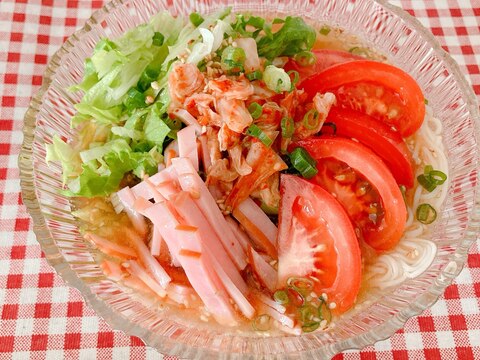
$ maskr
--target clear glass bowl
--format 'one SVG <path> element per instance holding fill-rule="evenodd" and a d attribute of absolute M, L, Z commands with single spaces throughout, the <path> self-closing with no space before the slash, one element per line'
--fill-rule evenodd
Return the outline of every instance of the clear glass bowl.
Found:
<path fill-rule="evenodd" d="M 183 358 L 326 358 L 346 349 L 360 348 L 390 336 L 404 325 L 407 319 L 420 313 L 433 304 L 463 267 L 470 246 L 478 235 L 480 214 L 478 191 L 479 147 L 479 115 L 475 97 L 456 64 L 431 35 L 420 23 L 403 11 L 382 1 L 360 0 L 339 1 L 335 0 L 240 1 L 214 0 L 195 1 L 191 0 L 116 0 L 94 13 L 82 29 L 71 36 L 51 60 L 43 78 L 43 85 L 32 101 L 25 117 L 24 141 L 19 161 L 23 199 L 34 221 L 34 230 L 48 261 L 68 284 L 79 289 L 90 306 L 114 328 L 139 337 L 162 353 L 178 355 Z M 449 193 L 435 226 L 432 238 L 438 246 L 437 254 L 429 269 L 415 279 L 405 281 L 391 291 L 375 299 L 360 311 L 352 311 L 337 322 L 335 327 L 326 332 L 297 336 L 261 337 L 253 333 L 247 336 L 237 334 L 227 329 L 207 328 L 179 320 L 175 316 L 141 304 L 133 295 L 105 278 L 97 263 L 98 253 L 80 237 L 76 220 L 72 215 L 70 200 L 58 193 L 62 185 L 60 167 L 48 168 L 45 162 L 45 143 L 50 143 L 54 132 L 70 138 L 69 118 L 74 114 L 73 106 L 81 98 L 65 89 L 81 80 L 84 59 L 90 55 L 95 44 L 101 37 L 117 37 L 130 28 L 147 21 L 156 12 L 167 9 L 174 14 L 188 14 L 194 10 L 209 13 L 227 5 L 232 6 L 234 11 L 250 11 L 268 16 L 300 15 L 314 22 L 337 25 L 356 35 L 388 57 L 389 61 L 407 71 L 419 82 L 436 116 L 440 118 L 444 127 L 444 141 L 450 165 L 450 183 Z"/>

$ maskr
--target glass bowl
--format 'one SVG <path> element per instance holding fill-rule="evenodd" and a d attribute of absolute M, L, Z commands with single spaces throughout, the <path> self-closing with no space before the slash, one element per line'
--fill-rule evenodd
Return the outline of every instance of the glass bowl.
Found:
<path fill-rule="evenodd" d="M 139 337 L 163 354 L 175 354 L 183 358 L 327 358 L 346 349 L 360 348 L 391 336 L 411 317 L 419 314 L 434 303 L 463 267 L 469 248 L 479 234 L 480 207 L 478 202 L 479 136 L 479 115 L 475 97 L 456 64 L 426 29 L 416 20 L 400 9 L 379 0 L 296 0 L 276 1 L 178 0 L 116 0 L 94 13 L 82 29 L 73 34 L 52 58 L 43 78 L 43 85 L 32 101 L 25 117 L 24 140 L 19 162 L 23 200 L 34 221 L 34 230 L 48 261 L 68 284 L 78 288 L 90 306 L 114 328 Z M 102 37 L 117 37 L 127 30 L 148 20 L 156 12 L 167 9 L 174 14 L 188 14 L 193 11 L 209 13 L 228 5 L 235 11 L 249 11 L 268 16 L 300 15 L 314 23 L 336 25 L 357 36 L 386 56 L 390 62 L 404 69 L 418 81 L 435 115 L 443 122 L 443 137 L 450 168 L 449 192 L 433 229 L 432 239 L 439 248 L 430 267 L 417 278 L 406 280 L 391 290 L 372 299 L 359 310 L 353 310 L 337 321 L 336 326 L 324 332 L 292 336 L 260 336 L 254 333 L 243 335 L 227 329 L 209 328 L 180 320 L 173 315 L 158 310 L 157 306 L 145 306 L 131 293 L 105 278 L 98 264 L 99 253 L 80 237 L 77 223 L 71 212 L 71 201 L 58 192 L 62 188 L 60 167 L 47 167 L 45 160 L 45 144 L 51 142 L 54 132 L 67 138 L 71 136 L 69 121 L 74 112 L 73 105 L 80 100 L 79 95 L 65 90 L 82 78 L 84 59 L 90 55 L 96 42 Z"/>

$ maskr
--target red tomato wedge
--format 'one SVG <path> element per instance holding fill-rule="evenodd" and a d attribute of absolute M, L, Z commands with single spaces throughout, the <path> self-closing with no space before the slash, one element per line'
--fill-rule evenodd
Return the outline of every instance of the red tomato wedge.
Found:
<path fill-rule="evenodd" d="M 334 92 L 337 98 L 337 104 L 342 107 L 351 108 L 363 112 L 396 128 L 404 138 L 411 135 L 421 126 L 424 119 L 425 113 L 424 97 L 420 88 L 414 79 L 402 70 L 389 64 L 366 60 L 360 60 L 340 64 L 330 67 L 321 72 L 307 78 L 299 84 L 299 88 L 303 88 L 312 99 L 316 93 Z"/>
<path fill-rule="evenodd" d="M 278 287 L 282 288 L 291 276 L 309 277 L 315 280 L 315 291 L 319 294 L 325 292 L 328 296 L 330 301 L 335 301 L 337 312 L 343 312 L 349 309 L 355 301 L 360 287 L 361 279 L 361 255 L 360 250 L 353 227 L 345 211 L 335 198 L 319 186 L 295 176 L 282 174 L 280 183 L 281 199 L 279 218 L 278 248 L 279 252 L 278 269 Z"/>
<path fill-rule="evenodd" d="M 408 188 L 413 187 L 414 181 L 414 176 L 413 163 L 410 152 L 408 148 L 400 134 L 394 131 L 387 125 L 377 121 L 373 118 L 367 115 L 357 111 L 345 108 L 333 107 L 330 111 L 326 121 L 335 123 L 336 129 L 336 135 L 349 138 L 354 138 L 377 154 L 387 165 L 398 184 L 404 185 Z"/>
<path fill-rule="evenodd" d="M 351 218 L 360 229 L 366 243 L 378 251 L 389 250 L 397 244 L 403 233 L 407 216 L 406 207 L 400 189 L 385 163 L 374 153 L 363 145 L 350 139 L 335 137 L 320 137 L 307 139 L 293 144 L 292 148 L 299 146 L 304 147 L 317 162 L 318 174 L 311 181 L 326 188 L 335 195 L 337 199 L 344 207 Z M 333 160 L 344 163 L 355 172 L 331 176 L 325 170 L 329 166 L 328 162 Z M 359 192 L 358 184 L 363 182 L 355 181 L 356 173 L 361 174 L 376 191 L 369 191 Z M 370 218 L 368 210 L 373 210 L 374 218 Z M 369 205 L 369 209 L 360 209 L 364 204 Z M 355 177 L 351 182 L 347 181 L 349 177 Z M 363 197 L 371 198 L 366 201 Z M 367 212 L 366 219 L 358 216 L 364 217 Z M 323 166 L 327 160 L 327 166 Z"/>
<path fill-rule="evenodd" d="M 346 51 L 337 50 L 329 49 L 316 49 L 311 51 L 315 55 L 316 61 L 314 64 L 307 66 L 303 66 L 299 64 L 292 58 L 288 61 L 284 68 L 286 72 L 293 70 L 298 72 L 300 76 L 300 79 L 304 79 L 309 76 L 320 72 L 334 65 L 346 62 L 358 60 L 363 60 L 364 58 Z"/>

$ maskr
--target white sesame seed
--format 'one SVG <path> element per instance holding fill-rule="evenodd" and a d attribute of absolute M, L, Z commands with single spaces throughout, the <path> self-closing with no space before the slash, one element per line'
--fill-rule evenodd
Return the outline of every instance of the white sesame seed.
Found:
<path fill-rule="evenodd" d="M 237 47 L 238 46 L 237 42 L 233 41 L 232 43 L 232 47 Z"/>
<path fill-rule="evenodd" d="M 325 302 L 326 301 L 328 300 L 328 297 L 326 293 L 322 293 L 321 296 Z"/>
<path fill-rule="evenodd" d="M 147 104 L 151 104 L 155 101 L 154 100 L 153 96 L 150 96 L 150 95 L 146 97 L 145 102 Z"/>
<path fill-rule="evenodd" d="M 151 84 L 152 89 L 156 90 L 160 90 L 158 89 L 160 88 L 158 83 L 157 81 L 153 81 Z"/>
<path fill-rule="evenodd" d="M 329 305 L 330 310 L 331 309 L 335 309 L 336 307 L 336 303 L 335 302 L 331 302 Z"/>

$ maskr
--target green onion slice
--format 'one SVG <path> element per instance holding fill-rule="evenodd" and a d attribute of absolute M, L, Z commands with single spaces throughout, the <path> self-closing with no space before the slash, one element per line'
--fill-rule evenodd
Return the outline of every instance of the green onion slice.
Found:
<path fill-rule="evenodd" d="M 294 127 L 294 122 L 292 118 L 288 117 L 283 117 L 281 121 L 281 125 L 282 135 L 283 138 L 290 138 L 293 136 L 295 128 Z"/>
<path fill-rule="evenodd" d="M 292 70 L 290 71 L 289 71 L 286 73 L 290 76 L 291 80 L 291 84 L 292 90 L 294 89 L 300 78 L 298 71 Z M 292 77 L 292 73 L 293 75 L 293 80 Z"/>
<path fill-rule="evenodd" d="M 204 19 L 199 13 L 194 12 L 189 15 L 190 22 L 196 27 L 198 27 L 202 22 L 203 24 Z"/>
<path fill-rule="evenodd" d="M 310 323 L 318 320 L 318 312 L 317 308 L 312 305 L 308 303 L 298 308 L 297 312 L 298 310 L 299 317 L 302 323 Z"/>
<path fill-rule="evenodd" d="M 431 192 L 435 189 L 437 185 L 434 183 L 430 177 L 423 174 L 422 174 L 418 176 L 417 179 L 420 185 L 429 192 Z"/>
<path fill-rule="evenodd" d="M 256 71 L 249 73 L 246 76 L 248 80 L 252 81 L 257 80 L 261 80 L 263 76 L 262 72 L 260 70 L 256 70 Z"/>
<path fill-rule="evenodd" d="M 248 112 L 249 111 L 253 119 L 257 119 L 262 115 L 263 111 L 263 109 L 261 105 L 256 102 L 252 102 L 248 108 Z"/>
<path fill-rule="evenodd" d="M 274 300 L 278 303 L 282 305 L 288 304 L 290 302 L 288 294 L 285 290 L 277 290 L 273 295 Z"/>
<path fill-rule="evenodd" d="M 159 32 L 155 32 L 153 37 L 152 40 L 152 44 L 156 46 L 162 46 L 164 42 L 165 39 L 163 34 Z"/>
<path fill-rule="evenodd" d="M 227 46 L 223 51 L 221 57 L 221 61 L 225 66 L 228 71 L 233 72 L 238 72 L 243 71 L 243 66 L 246 59 L 246 55 L 244 50 L 239 47 Z"/>
<path fill-rule="evenodd" d="M 273 142 L 273 140 L 262 130 L 256 125 L 252 123 L 247 130 L 247 135 L 258 138 L 265 146 L 270 147 Z"/>
<path fill-rule="evenodd" d="M 320 325 L 320 323 L 318 322 L 309 322 L 311 323 L 303 324 L 302 327 L 303 332 L 307 333 L 312 332 L 318 329 Z"/>
<path fill-rule="evenodd" d="M 308 179 L 314 177 L 318 172 L 316 166 L 316 162 L 304 148 L 299 147 L 289 154 L 290 160 L 293 166 L 303 177 Z"/>
<path fill-rule="evenodd" d="M 430 178 L 438 185 L 442 185 L 446 180 L 447 179 L 447 175 L 441 171 L 437 170 L 431 170 L 429 174 Z"/>
<path fill-rule="evenodd" d="M 294 306 L 299 307 L 303 306 L 305 303 L 305 299 L 303 295 L 294 289 L 292 288 L 288 288 L 287 290 L 288 296 L 291 302 Z"/>
<path fill-rule="evenodd" d="M 320 121 L 318 111 L 315 109 L 310 109 L 304 116 L 303 120 L 303 124 L 307 130 L 313 130 L 317 129 Z"/>
<path fill-rule="evenodd" d="M 270 329 L 271 317 L 267 314 L 263 314 L 258 316 L 253 320 L 252 325 L 253 329 L 257 331 L 267 331 Z"/>
<path fill-rule="evenodd" d="M 306 66 L 310 66 L 316 63 L 316 58 L 314 54 L 310 51 L 302 51 L 294 56 L 294 60 L 301 66 L 306 67 Z"/>
<path fill-rule="evenodd" d="M 432 192 L 438 185 L 442 185 L 447 179 L 447 175 L 439 170 L 434 170 L 431 165 L 426 165 L 424 169 L 424 173 L 418 176 L 417 179 L 420 185 L 426 189 L 427 191 Z"/>
<path fill-rule="evenodd" d="M 416 214 L 417 220 L 424 224 L 430 224 L 434 221 L 436 220 L 437 214 L 436 210 L 435 210 L 430 204 L 424 203 L 420 205 L 419 205 L 416 211 Z"/>

